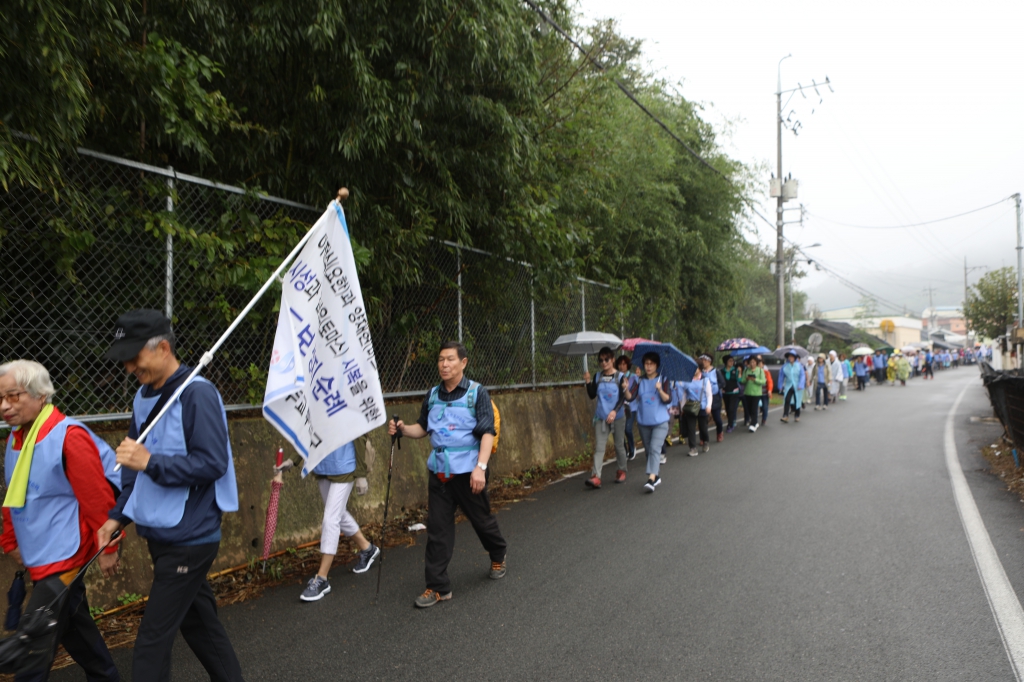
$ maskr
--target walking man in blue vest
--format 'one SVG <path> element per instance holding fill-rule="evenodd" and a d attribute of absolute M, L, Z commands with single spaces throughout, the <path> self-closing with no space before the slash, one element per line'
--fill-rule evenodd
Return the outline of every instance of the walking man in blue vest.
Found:
<path fill-rule="evenodd" d="M 222 513 L 238 510 L 237 490 L 225 411 L 219 391 L 208 381 L 197 377 L 184 390 L 141 445 L 135 440 L 192 371 L 175 357 L 175 339 L 169 320 L 157 310 L 135 310 L 118 317 L 113 345 L 104 357 L 122 363 L 143 385 L 136 394 L 128 436 L 116 449 L 116 461 L 122 465 L 122 492 L 97 536 L 100 544 L 108 541 L 112 533 L 135 521 L 137 534 L 146 540 L 154 566 L 154 579 L 133 652 L 132 679 L 136 682 L 168 682 L 171 678 L 171 654 L 176 632 L 180 633 L 215 682 L 234 682 L 243 680 L 238 659 L 217 614 L 216 599 L 206 577 L 219 549 Z"/>
<path fill-rule="evenodd" d="M 505 578 L 507 545 L 491 509 L 487 490 L 488 464 L 496 431 L 490 397 L 485 388 L 463 376 L 468 360 L 467 350 L 460 342 L 448 341 L 441 346 L 437 364 L 442 383 L 429 391 L 423 402 L 418 422 L 407 426 L 402 420 L 389 422 L 389 434 L 418 439 L 429 436 L 433 449 L 427 461 L 429 471 L 427 541 L 425 564 L 426 591 L 415 600 L 416 607 L 428 608 L 439 602 L 451 599 L 452 593 L 447 569 L 454 551 L 456 507 L 460 508 L 469 520 L 491 560 L 490 579 Z"/>
<path fill-rule="evenodd" d="M 69 592 L 57 613 L 57 627 L 32 645 L 15 676 L 16 682 L 46 681 L 59 642 L 85 672 L 89 680 L 115 682 L 121 678 L 89 610 L 84 580 L 74 580 L 80 570 L 100 548 L 96 543 L 96 531 L 106 520 L 108 511 L 113 507 L 120 474 L 114 472 L 115 452 L 83 424 L 66 416 L 50 402 L 55 390 L 46 367 L 34 361 L 17 360 L 0 365 L 0 417 L 13 428 L 6 443 L 5 466 L 7 489 L 3 509 L 3 531 L 0 539 L 4 552 L 26 567 L 34 585 L 25 614 L 47 605 L 70 584 Z M 115 566 L 118 560 L 116 547 L 109 547 L 97 562 L 106 570 Z"/>

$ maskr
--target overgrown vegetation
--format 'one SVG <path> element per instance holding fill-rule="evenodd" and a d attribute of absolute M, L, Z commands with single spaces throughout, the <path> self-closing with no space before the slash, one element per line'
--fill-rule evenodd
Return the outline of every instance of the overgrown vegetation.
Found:
<path fill-rule="evenodd" d="M 766 342 L 775 333 L 768 300 L 774 289 L 765 254 L 744 239 L 744 199 L 752 193 L 754 171 L 727 157 L 700 106 L 643 67 L 641 43 L 620 35 L 612 22 L 585 27 L 565 0 L 544 3 L 547 10 L 620 80 L 719 172 L 712 172 L 663 133 L 567 43 L 517 0 L 326 0 L 273 3 L 197 0 L 14 0 L 0 9 L 0 180 L 5 188 L 22 185 L 90 210 L 98 199 L 76 191 L 62 174 L 63 161 L 80 145 L 321 206 L 343 184 L 352 190 L 348 209 L 377 334 L 432 338 L 429 311 L 411 321 L 392 308 L 394 291 L 418 284 L 424 277 L 423 249 L 430 238 L 452 240 L 533 264 L 538 297 L 577 274 L 620 286 L 626 326 L 693 350 L 709 348 L 722 337 L 743 334 Z M 156 236 L 173 233 L 206 255 L 195 267 L 203 277 L 179 309 L 205 308 L 211 316 L 231 317 L 303 228 L 285 219 L 260 221 L 238 210 L 225 210 L 223 219 L 198 229 L 149 200 L 131 218 Z M 74 279 L 74 252 L 88 247 L 90 234 L 61 239 L 65 277 Z M 47 224 L 54 235 L 77 227 Z M 157 183 L 146 190 L 158 196 L 165 190 Z M 241 367 L 235 380 L 244 382 L 249 368 Z"/>

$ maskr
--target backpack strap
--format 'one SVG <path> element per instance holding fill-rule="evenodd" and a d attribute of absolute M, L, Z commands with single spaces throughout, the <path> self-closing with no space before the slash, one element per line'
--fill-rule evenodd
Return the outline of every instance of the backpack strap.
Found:
<path fill-rule="evenodd" d="M 479 385 L 477 382 L 470 380 L 470 387 L 466 395 L 467 407 L 471 412 L 474 418 L 476 417 L 476 398 Z"/>

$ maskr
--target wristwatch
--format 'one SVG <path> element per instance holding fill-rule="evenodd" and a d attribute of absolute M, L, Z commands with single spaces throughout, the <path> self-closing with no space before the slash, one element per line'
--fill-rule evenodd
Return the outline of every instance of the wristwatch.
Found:
<path fill-rule="evenodd" d="M 483 471 L 486 471 L 487 469 L 487 464 L 478 462 L 477 466 Z"/>

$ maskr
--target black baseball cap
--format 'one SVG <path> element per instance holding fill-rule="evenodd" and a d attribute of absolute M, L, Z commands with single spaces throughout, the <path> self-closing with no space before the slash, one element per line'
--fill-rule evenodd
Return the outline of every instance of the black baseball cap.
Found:
<path fill-rule="evenodd" d="M 138 309 L 122 314 L 116 321 L 112 347 L 104 355 L 105 359 L 121 362 L 126 362 L 135 358 L 150 339 L 172 333 L 171 323 L 160 311 L 149 309 Z"/>

